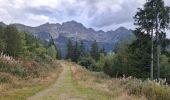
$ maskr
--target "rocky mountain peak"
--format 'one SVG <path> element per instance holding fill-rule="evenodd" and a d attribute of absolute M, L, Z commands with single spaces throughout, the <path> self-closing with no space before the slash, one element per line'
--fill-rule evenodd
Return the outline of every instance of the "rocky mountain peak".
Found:
<path fill-rule="evenodd" d="M 41 40 L 48 43 L 51 38 L 51 36 L 53 37 L 57 46 L 63 51 L 62 54 L 65 55 L 67 50 L 67 44 L 69 39 L 73 40 L 71 41 L 75 41 L 77 40 L 82 41 L 85 43 L 85 47 L 86 49 L 90 49 L 90 46 L 93 42 L 95 40 L 97 41 L 99 46 L 105 48 L 107 52 L 108 52 L 112 51 L 115 45 L 120 43 L 121 42 L 126 41 L 130 41 L 132 36 L 132 31 L 125 28 L 126 27 L 121 27 L 115 30 L 116 31 L 111 31 L 105 32 L 101 30 L 97 31 L 92 28 L 86 28 L 84 25 L 73 20 L 74 21 L 71 21 L 65 22 L 61 24 L 57 23 L 46 23 L 41 25 L 37 27 L 34 27 L 26 26 L 22 24 L 15 24 L 18 30 L 21 31 L 27 31 L 37 37 Z M 1 21 L 0 25 L 4 25 Z"/>

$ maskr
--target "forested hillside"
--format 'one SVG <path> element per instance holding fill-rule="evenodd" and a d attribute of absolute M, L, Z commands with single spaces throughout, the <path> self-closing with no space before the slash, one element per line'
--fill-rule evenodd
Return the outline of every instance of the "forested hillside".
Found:
<path fill-rule="evenodd" d="M 18 31 L 15 26 L 11 25 L 7 25 L 9 26 L 0 27 L 0 53 L 1 51 L 0 58 L 0 99 L 2 100 L 7 99 L 11 100 L 14 98 L 23 99 L 30 95 L 35 93 L 41 90 L 45 87 L 52 83 L 58 76 L 61 70 L 60 66 L 55 60 L 58 56 L 55 48 L 53 44 L 48 44 L 50 45 L 46 46 L 43 44 L 36 38 L 28 33 L 24 32 L 18 32 Z M 26 89 L 19 92 L 16 92 L 16 95 L 20 95 L 18 97 L 14 95 L 10 94 L 7 93 L 10 91 L 14 91 L 20 88 L 20 89 L 24 88 Z M 6 93 L 11 96 L 6 96 L 1 93 Z M 23 95 L 18 94 L 23 92 Z M 58 74 L 54 74 L 54 72 L 56 73 Z"/>
<path fill-rule="evenodd" d="M 130 42 L 133 36 L 131 30 L 127 29 L 124 27 L 117 28 L 117 29 L 113 31 L 114 30 L 107 31 L 105 32 L 102 30 L 97 31 L 92 28 L 88 28 L 86 27 L 82 24 L 78 22 L 74 21 L 69 21 L 65 22 L 61 23 L 63 24 L 56 23 L 54 24 L 50 23 L 46 23 L 36 27 L 32 27 L 20 24 L 12 24 L 15 25 L 19 32 L 25 31 L 33 35 L 44 43 L 49 43 L 52 37 L 54 41 L 54 43 L 60 50 L 62 57 L 66 57 L 67 51 L 67 44 L 70 39 L 72 42 L 76 42 L 80 43 L 82 41 L 84 42 L 84 46 L 86 50 L 90 50 L 90 45 L 96 40 L 100 48 L 104 48 L 107 52 L 111 52 L 112 50 L 116 48 L 117 45 L 122 43 L 123 42 Z M 2 26 L 7 26 L 3 23 L 0 24 Z"/>

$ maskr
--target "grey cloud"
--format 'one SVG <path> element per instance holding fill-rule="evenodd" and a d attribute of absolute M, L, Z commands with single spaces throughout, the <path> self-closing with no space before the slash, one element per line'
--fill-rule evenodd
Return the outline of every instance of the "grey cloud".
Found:
<path fill-rule="evenodd" d="M 31 7 L 25 8 L 24 12 L 25 10 L 25 12 L 39 15 L 43 14 L 44 15 L 49 15 L 53 13 L 54 13 L 54 9 L 49 8 L 45 6 L 41 6 L 41 7 L 36 8 L 38 7 Z"/>
<path fill-rule="evenodd" d="M 37 24 L 36 25 L 41 24 L 46 21 L 55 22 L 53 23 L 60 22 L 70 20 L 75 20 L 80 22 L 84 24 L 89 27 L 98 28 L 102 29 L 103 28 L 110 27 L 108 28 L 114 27 L 117 25 L 126 25 L 123 23 L 132 23 L 129 26 L 133 24 L 133 17 L 135 13 L 137 8 L 141 6 L 146 1 L 144 0 L 56 0 L 58 1 L 53 3 L 55 4 L 50 4 L 54 1 L 50 0 L 38 0 L 41 4 L 41 2 L 45 2 L 41 5 L 36 3 L 32 0 L 28 1 L 26 0 L 22 0 L 21 4 L 18 3 L 19 0 L 0 0 L 0 11 L 2 10 L 1 9 L 5 10 L 8 14 L 7 14 L 2 17 L 0 15 L 0 20 L 1 19 L 4 19 L 4 21 L 13 20 L 16 22 L 21 22 L 19 23 L 35 26 L 35 23 Z M 170 5 L 170 1 L 168 0 L 164 0 L 166 1 L 166 5 Z M 34 17 L 34 15 L 36 17 L 33 21 L 31 18 Z M 38 19 L 39 16 L 39 21 L 36 22 L 36 19 Z M 0 14 L 1 15 L 4 14 L 0 12 Z M 46 4 L 44 6 L 44 3 L 48 3 Z M 11 6 L 14 5 L 18 7 Z M 33 16 L 30 18 L 30 17 L 28 16 Z M 57 4 L 54 3 L 59 3 Z M 19 18 L 17 19 L 14 18 Z"/>
<path fill-rule="evenodd" d="M 99 28 L 112 25 L 113 24 L 120 24 L 130 22 L 130 21 L 133 22 L 133 17 L 137 8 L 139 7 L 139 3 L 137 2 L 132 1 L 134 2 L 127 1 L 129 2 L 125 2 L 118 6 L 122 7 L 120 8 L 122 9 L 117 9 L 117 12 L 115 12 L 111 9 L 107 9 L 106 11 L 102 12 L 98 11 L 100 12 L 96 15 L 95 16 L 93 19 L 93 21 L 91 21 L 91 24 L 94 25 L 94 26 Z"/>

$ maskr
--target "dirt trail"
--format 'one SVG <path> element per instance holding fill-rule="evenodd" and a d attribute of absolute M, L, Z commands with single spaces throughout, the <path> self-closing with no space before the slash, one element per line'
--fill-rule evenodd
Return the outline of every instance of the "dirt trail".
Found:
<path fill-rule="evenodd" d="M 33 96 L 27 99 L 30 100 L 43 100 L 44 98 L 49 96 L 57 92 L 64 82 L 66 76 L 68 72 L 68 69 L 70 69 L 66 66 L 64 65 L 66 64 L 62 64 L 63 70 L 59 77 L 54 84 L 54 85 L 50 87 L 45 90 L 40 92 Z"/>
<path fill-rule="evenodd" d="M 67 62 L 61 61 L 60 64 L 61 64 L 63 68 L 63 72 L 60 75 L 58 79 L 54 84 L 54 85 L 38 93 L 32 97 L 28 98 L 28 100 L 110 100 L 112 99 L 108 99 L 106 96 L 102 95 L 97 91 L 93 89 L 84 87 L 83 86 L 79 86 L 75 80 L 73 78 L 72 73 L 71 66 L 73 66 L 72 64 Z"/>

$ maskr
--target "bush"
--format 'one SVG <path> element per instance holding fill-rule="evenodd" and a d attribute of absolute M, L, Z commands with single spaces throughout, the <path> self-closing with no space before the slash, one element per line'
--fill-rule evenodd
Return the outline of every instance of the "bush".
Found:
<path fill-rule="evenodd" d="M 15 74 L 21 77 L 22 77 L 26 76 L 26 70 L 22 67 L 21 66 L 19 62 L 20 61 L 17 61 L 11 57 L 9 56 L 7 56 L 2 53 L 1 52 L 0 59 L 0 72 L 5 72 Z"/>
<path fill-rule="evenodd" d="M 50 46 L 47 50 L 47 54 L 54 59 L 56 59 L 57 52 L 54 45 Z"/>
<path fill-rule="evenodd" d="M 27 74 L 25 69 L 20 67 L 16 67 L 15 72 L 15 74 L 21 77 L 26 77 Z"/>
<path fill-rule="evenodd" d="M 129 94 L 133 94 L 138 96 L 143 95 L 149 99 L 147 100 L 170 100 L 170 87 L 166 85 L 165 86 L 165 81 L 161 80 L 160 82 L 152 81 L 148 80 L 143 82 L 139 80 L 131 80 L 126 87 L 128 89 L 129 93 Z"/>
<path fill-rule="evenodd" d="M 94 59 L 90 56 L 86 57 L 79 58 L 81 59 L 78 61 L 78 65 L 79 64 L 92 71 L 96 71 L 97 67 L 96 69 L 96 63 Z"/>

